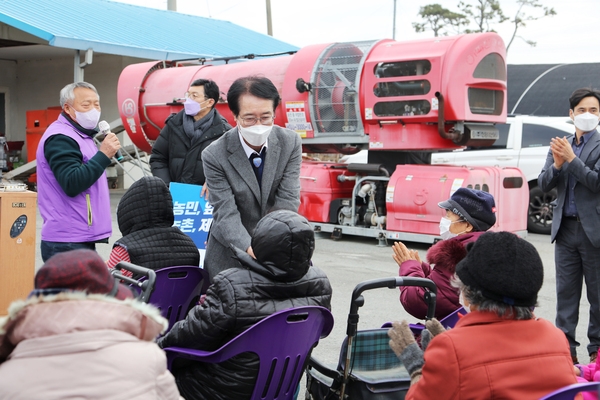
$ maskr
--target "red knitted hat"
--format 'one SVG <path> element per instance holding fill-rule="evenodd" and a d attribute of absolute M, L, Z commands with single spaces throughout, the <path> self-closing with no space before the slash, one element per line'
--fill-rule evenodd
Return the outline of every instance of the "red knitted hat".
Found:
<path fill-rule="evenodd" d="M 134 297 L 131 290 L 126 286 L 119 283 L 110 273 L 106 264 L 95 251 L 81 249 L 60 253 L 53 256 L 42 266 L 35 276 L 35 288 L 41 293 L 51 291 L 55 292 L 66 291 L 80 291 L 92 294 L 105 294 L 121 300 Z"/>

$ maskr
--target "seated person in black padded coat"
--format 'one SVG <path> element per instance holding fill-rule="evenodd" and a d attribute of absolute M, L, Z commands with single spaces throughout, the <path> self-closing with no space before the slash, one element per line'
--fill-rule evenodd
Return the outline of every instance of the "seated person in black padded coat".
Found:
<path fill-rule="evenodd" d="M 225 270 L 216 275 L 203 304 L 192 309 L 184 320 L 177 322 L 170 331 L 157 342 L 161 348 L 176 346 L 208 350 L 215 350 L 260 320 L 276 312 L 290 308 L 310 305 L 321 306 L 330 309 L 332 290 L 328 279 L 324 272 L 310 264 L 315 245 L 313 229 L 305 218 L 292 211 L 278 210 L 268 214 L 260 220 L 253 235 L 251 243 L 256 259 L 247 254 L 244 250 L 234 248 L 235 256 L 241 262 L 239 267 Z M 255 354 L 244 353 L 220 364 L 189 363 L 173 371 L 181 395 L 190 400 L 195 399 L 219 400 L 232 399 L 247 399 L 251 396 L 258 371 L 258 358 Z"/>

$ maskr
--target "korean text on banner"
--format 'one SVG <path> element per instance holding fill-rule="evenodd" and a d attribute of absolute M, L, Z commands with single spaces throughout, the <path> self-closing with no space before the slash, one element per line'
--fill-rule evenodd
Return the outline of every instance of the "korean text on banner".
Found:
<path fill-rule="evenodd" d="M 173 197 L 174 225 L 193 239 L 200 253 L 200 265 L 203 265 L 205 249 L 205 243 L 208 237 L 208 233 L 213 220 L 212 214 L 214 208 L 200 194 L 202 186 L 198 185 L 170 182 L 170 191 Z"/>

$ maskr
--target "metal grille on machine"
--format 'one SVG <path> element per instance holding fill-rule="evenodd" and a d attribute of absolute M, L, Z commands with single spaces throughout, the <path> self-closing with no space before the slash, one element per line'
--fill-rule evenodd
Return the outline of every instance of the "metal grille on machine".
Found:
<path fill-rule="evenodd" d="M 362 135 L 362 121 L 360 113 L 358 93 L 360 74 L 357 72 L 361 70 L 365 55 L 376 41 L 366 41 L 354 43 L 336 43 L 326 49 L 317 62 L 311 80 L 314 84 L 311 99 L 312 114 L 315 118 L 315 137 L 343 135 L 347 136 L 355 131 L 357 135 Z"/>

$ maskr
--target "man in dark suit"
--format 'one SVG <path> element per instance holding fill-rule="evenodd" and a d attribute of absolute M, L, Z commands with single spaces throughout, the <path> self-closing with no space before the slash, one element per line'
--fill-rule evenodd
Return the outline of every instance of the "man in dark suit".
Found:
<path fill-rule="evenodd" d="M 212 280 L 220 271 L 240 265 L 233 257 L 231 246 L 243 249 L 252 256 L 251 236 L 259 220 L 271 210 L 282 209 L 297 211 L 300 201 L 301 140 L 297 133 L 274 125 L 275 111 L 280 101 L 279 93 L 273 83 L 267 78 L 251 76 L 237 79 L 231 86 L 227 95 L 228 104 L 235 118 L 237 126 L 229 131 L 205 150 L 202 157 L 210 201 L 214 208 L 212 224 L 206 250 L 204 265 Z"/>
<path fill-rule="evenodd" d="M 600 117 L 600 91 L 588 88 L 574 90 L 570 98 L 570 117 L 574 122 L 576 132 L 574 136 L 552 139 L 546 162 L 538 178 L 538 184 L 543 191 L 547 192 L 556 187 L 558 195 L 554 209 L 551 236 L 551 240 L 555 242 L 555 252 L 557 307 L 556 326 L 564 332 L 569 342 L 573 361 L 577 363 L 576 347 L 579 346 L 575 335 L 579 314 L 579 306 L 582 289 L 582 279 L 585 279 L 588 300 L 590 304 L 590 318 L 587 332 L 589 341 L 587 348 L 592 363 L 596 359 L 600 344 L 600 182 L 599 178 L 600 162 L 600 133 L 596 130 Z"/>

